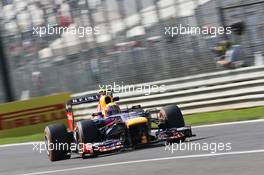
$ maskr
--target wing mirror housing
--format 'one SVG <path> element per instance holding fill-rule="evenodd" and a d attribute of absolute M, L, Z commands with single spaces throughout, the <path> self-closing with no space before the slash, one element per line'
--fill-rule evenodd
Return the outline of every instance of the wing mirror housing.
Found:
<path fill-rule="evenodd" d="M 114 97 L 113 99 L 114 103 L 115 101 L 119 101 L 121 99 L 118 97 Z"/>

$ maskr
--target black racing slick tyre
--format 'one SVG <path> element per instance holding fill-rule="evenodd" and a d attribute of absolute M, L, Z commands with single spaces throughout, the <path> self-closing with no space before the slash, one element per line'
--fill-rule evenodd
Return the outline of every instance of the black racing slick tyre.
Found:
<path fill-rule="evenodd" d="M 160 110 L 160 115 L 165 121 L 165 127 L 168 128 L 180 128 L 185 126 L 185 124 L 183 116 L 179 107 L 175 105 L 168 105 Z"/>
<path fill-rule="evenodd" d="M 91 143 L 100 142 L 100 133 L 97 127 L 95 122 L 91 120 L 84 120 L 77 122 L 77 133 L 78 141 L 79 147 L 78 145 L 80 157 L 85 158 L 85 155 L 83 149 L 83 145 L 87 143 Z"/>
<path fill-rule="evenodd" d="M 51 161 L 57 161 L 62 160 L 69 159 L 71 155 L 70 154 L 70 146 L 68 142 L 68 135 L 66 127 L 62 124 L 54 124 L 47 126 L 44 131 L 45 137 L 45 141 L 47 153 L 48 156 Z"/>

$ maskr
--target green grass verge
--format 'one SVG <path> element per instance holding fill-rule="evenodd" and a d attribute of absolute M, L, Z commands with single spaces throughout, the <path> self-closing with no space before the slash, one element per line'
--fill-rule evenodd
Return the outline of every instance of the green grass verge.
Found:
<path fill-rule="evenodd" d="M 5 144 L 20 143 L 26 142 L 37 141 L 43 140 L 44 135 L 42 131 L 41 133 L 37 133 L 32 135 L 27 135 L 23 136 L 13 137 L 1 138 L 0 141 L 0 145 Z"/>
<path fill-rule="evenodd" d="M 48 125 L 54 123 L 62 123 L 66 124 L 66 120 L 64 119 L 62 120 L 60 120 L 34 125 L 22 127 L 11 129 L 4 130 L 0 131 L 0 145 L 3 144 L 20 143 L 24 142 L 37 141 L 43 140 L 44 134 L 44 128 Z"/>
<path fill-rule="evenodd" d="M 242 121 L 247 120 L 251 120 L 264 118 L 264 107 L 257 107 L 255 108 L 251 108 L 234 110 L 230 110 L 215 112 L 201 113 L 197 114 L 187 115 L 185 117 L 185 121 L 187 125 L 194 125 L 211 124 L 227 122 Z M 7 130 L 3 132 L 2 130 L 0 133 L 0 144 L 20 143 L 23 142 L 36 141 L 43 140 L 43 131 L 45 126 L 49 124 L 50 123 L 47 123 L 43 124 L 37 128 L 31 127 L 32 126 L 25 128 L 18 128 L 14 130 L 9 131 Z M 14 132 L 19 133 L 19 135 L 15 137 L 11 137 Z M 41 131 L 38 129 L 41 128 Z M 34 134 L 31 133 L 33 132 Z"/>
<path fill-rule="evenodd" d="M 248 120 L 252 120 L 264 118 L 264 107 L 254 107 L 256 108 L 251 108 L 232 110 L 220 111 L 216 112 L 200 113 L 196 114 L 188 115 L 185 116 L 185 120 L 186 124 L 191 125 L 195 125 L 212 124 L 228 122 L 241 121 Z"/>

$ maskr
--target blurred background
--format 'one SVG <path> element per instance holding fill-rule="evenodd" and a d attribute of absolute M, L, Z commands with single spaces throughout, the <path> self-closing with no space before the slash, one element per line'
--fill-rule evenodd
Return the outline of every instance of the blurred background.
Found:
<path fill-rule="evenodd" d="M 67 91 L 74 93 L 98 89 L 98 84 L 111 84 L 115 82 L 119 84 L 136 84 L 218 71 L 228 69 L 233 69 L 245 66 L 254 66 L 263 64 L 264 42 L 264 1 L 258 0 L 146 0 L 49 0 L 42 1 L 38 0 L 0 0 L 0 35 L 1 47 L 5 54 L 1 54 L 0 102 L 23 99 L 30 97 L 40 96 Z M 172 37 L 164 34 L 166 26 L 177 26 L 181 24 L 187 26 L 209 27 L 232 26 L 232 35 L 221 35 L 214 37 L 210 35 L 179 35 Z M 82 37 L 68 33 L 39 36 L 34 34 L 33 27 L 49 26 L 55 27 L 86 26 L 99 27 L 100 35 L 93 34 Z M 227 50 L 218 48 L 227 45 L 234 50 L 238 49 L 240 53 L 233 56 L 243 64 L 226 64 L 218 64 L 218 60 L 224 61 Z"/>

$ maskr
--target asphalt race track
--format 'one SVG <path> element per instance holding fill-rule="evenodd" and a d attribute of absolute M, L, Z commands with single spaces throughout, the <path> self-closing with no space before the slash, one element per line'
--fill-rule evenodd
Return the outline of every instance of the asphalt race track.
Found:
<path fill-rule="evenodd" d="M 29 145 L 0 147 L 0 174 L 6 175 L 13 174 L 23 174 L 27 175 L 40 174 L 54 174 L 59 175 L 70 174 L 101 175 L 106 174 L 110 175 L 121 174 L 138 175 L 142 174 L 146 175 L 159 174 L 165 175 L 172 174 L 178 174 L 185 175 L 189 174 L 200 175 L 232 175 L 237 174 L 241 175 L 256 174 L 263 174 L 264 166 L 264 120 L 254 121 L 254 122 L 224 125 L 200 127 L 192 129 L 197 136 L 187 143 L 198 143 L 202 144 L 207 143 L 226 143 L 230 142 L 232 149 L 229 151 L 219 151 L 215 153 L 208 151 L 177 151 L 173 152 L 166 147 L 164 143 L 147 148 L 130 151 L 122 152 L 118 154 L 108 155 L 83 160 L 74 155 L 70 160 L 54 162 L 50 162 L 47 157 L 45 152 L 40 153 L 33 150 L 34 145 Z"/>

